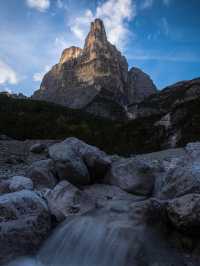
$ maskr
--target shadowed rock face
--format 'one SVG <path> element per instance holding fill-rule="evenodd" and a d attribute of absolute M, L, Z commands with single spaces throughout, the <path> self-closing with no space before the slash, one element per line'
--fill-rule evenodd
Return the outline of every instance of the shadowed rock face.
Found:
<path fill-rule="evenodd" d="M 128 74 L 128 91 L 127 89 L 128 96 L 128 100 L 130 104 L 143 101 L 145 98 L 157 92 L 157 89 L 155 85 L 151 79 L 149 75 L 148 75 L 138 68 L 132 67 L 134 68 L 131 68 Z"/>
<path fill-rule="evenodd" d="M 101 98 L 101 102 L 105 100 L 109 100 L 113 101 L 119 105 L 124 106 L 133 101 L 133 97 L 141 96 L 137 99 L 135 99 L 136 102 L 155 92 L 155 87 L 143 92 L 143 87 L 141 86 L 142 78 L 141 80 L 139 88 L 142 92 L 132 93 L 135 88 L 135 83 L 130 80 L 129 76 L 127 60 L 107 39 L 106 32 L 103 23 L 100 19 L 97 19 L 91 23 L 91 29 L 85 41 L 84 48 L 72 47 L 65 49 L 58 64 L 54 66 L 44 77 L 40 88 L 33 96 L 34 99 L 43 100 L 54 102 L 71 108 L 78 109 L 86 108 L 86 111 L 97 114 L 100 113 L 101 116 L 108 116 L 108 113 L 102 114 L 102 111 L 98 111 L 99 101 L 96 100 L 97 96 Z M 92 108 L 87 109 L 86 107 L 93 102 Z M 131 95 L 131 101 L 127 98 Z M 147 75 L 144 78 L 149 79 Z M 105 105 L 109 105 L 108 101 Z M 133 86 L 130 88 L 126 86 Z M 144 88 L 146 89 L 146 84 Z"/>

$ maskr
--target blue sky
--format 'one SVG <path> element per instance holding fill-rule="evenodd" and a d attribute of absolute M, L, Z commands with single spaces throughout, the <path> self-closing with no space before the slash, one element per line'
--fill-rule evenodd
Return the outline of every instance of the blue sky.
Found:
<path fill-rule="evenodd" d="M 199 16 L 200 4 L 200 0 L 100 0 L 5 0 L 0 0 L 0 90 L 7 90 L 17 93 L 22 92 L 27 95 L 31 95 L 33 91 L 39 88 L 42 76 L 52 65 L 58 62 L 61 53 L 64 48 L 74 45 L 83 46 L 84 38 L 88 31 L 90 22 L 96 17 L 100 17 L 104 20 L 109 40 L 117 46 L 127 58 L 130 67 L 135 66 L 139 67 L 150 75 L 158 87 L 160 89 L 181 80 L 191 79 L 200 76 L 200 20 Z"/>

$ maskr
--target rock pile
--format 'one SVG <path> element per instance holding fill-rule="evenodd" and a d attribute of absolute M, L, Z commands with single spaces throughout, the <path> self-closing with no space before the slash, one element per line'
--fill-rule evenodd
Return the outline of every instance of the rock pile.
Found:
<path fill-rule="evenodd" d="M 200 243 L 197 237 L 199 233 L 200 209 L 200 143 L 190 143 L 184 148 L 125 158 L 108 155 L 102 151 L 75 138 L 68 138 L 62 142 L 50 145 L 48 149 L 48 158 L 34 162 L 27 170 L 26 177 L 17 176 L 4 180 L 0 180 L 0 189 L 1 193 L 0 200 L 0 264 L 4 262 L 19 256 L 35 252 L 40 245 L 49 234 L 54 225 L 70 217 L 76 221 L 82 217 L 92 217 L 96 220 L 105 222 L 110 230 L 114 227 L 120 240 L 125 238 L 125 233 L 135 240 L 127 246 L 127 251 L 132 252 L 128 263 L 121 265 L 157 265 L 161 266 L 180 265 L 199 265 L 200 261 L 199 247 Z M 131 245 L 137 241 L 137 247 Z"/>

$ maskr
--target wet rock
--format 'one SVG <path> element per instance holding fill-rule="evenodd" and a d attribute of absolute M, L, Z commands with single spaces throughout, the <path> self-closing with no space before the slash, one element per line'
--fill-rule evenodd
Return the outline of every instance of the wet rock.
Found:
<path fill-rule="evenodd" d="M 168 218 L 175 227 L 183 232 L 195 235 L 200 233 L 200 195 L 198 194 L 189 194 L 178 198 L 176 198 L 168 202 L 167 209 Z"/>
<path fill-rule="evenodd" d="M 188 158 L 179 158 L 170 164 L 171 166 L 166 173 L 163 174 L 162 181 L 162 185 L 160 186 L 160 190 L 157 195 L 159 198 L 168 199 L 177 197 L 185 195 L 191 193 L 200 193 L 200 161 L 188 160 Z"/>
<path fill-rule="evenodd" d="M 194 143 L 190 143 L 186 145 L 185 149 L 187 153 L 190 157 L 191 158 L 194 160 L 196 160 L 198 157 L 200 160 L 200 142 L 192 142 Z"/>
<path fill-rule="evenodd" d="M 31 179 L 23 176 L 16 176 L 12 177 L 9 181 L 9 188 L 10 192 L 14 192 L 22 190 L 33 190 L 33 183 Z"/>
<path fill-rule="evenodd" d="M 87 186 L 83 187 L 83 191 L 91 198 L 96 202 L 98 206 L 106 206 L 109 202 L 114 201 L 129 201 L 133 202 L 135 201 L 144 200 L 145 198 L 146 197 L 131 195 L 133 194 L 128 193 L 116 186 L 103 184 L 93 184 L 95 185 Z"/>
<path fill-rule="evenodd" d="M 141 160 L 133 159 L 135 158 L 131 158 L 129 159 L 121 159 L 116 161 L 112 164 L 111 168 L 106 177 L 104 181 L 106 183 L 117 186 L 126 191 L 133 194 L 140 195 L 144 196 L 151 195 L 154 185 L 154 177 L 152 168 L 146 163 Z"/>
<path fill-rule="evenodd" d="M 47 188 L 53 188 L 56 184 L 57 182 L 55 169 L 55 165 L 53 161 L 54 160 L 48 159 L 47 160 L 43 160 L 34 162 L 28 169 L 26 175 L 29 178 L 33 181 L 34 187 L 38 189 Z"/>
<path fill-rule="evenodd" d="M 11 193 L 0 196 L 0 251 L 0 263 L 1 265 L 5 262 L 17 257 L 29 254 L 33 254 L 39 247 L 42 242 L 48 235 L 50 231 L 51 227 L 51 220 L 49 212 L 47 206 L 43 200 L 35 193 L 27 190 L 24 190 L 19 192 Z"/>
<path fill-rule="evenodd" d="M 75 186 L 64 180 L 57 184 L 56 186 L 53 190 L 49 190 L 46 194 L 45 197 L 48 203 L 48 205 L 52 215 L 55 216 L 57 221 L 62 221 L 67 217 L 71 215 L 80 215 L 86 212 L 87 212 L 95 207 L 94 201 L 84 192 L 75 187 Z"/>

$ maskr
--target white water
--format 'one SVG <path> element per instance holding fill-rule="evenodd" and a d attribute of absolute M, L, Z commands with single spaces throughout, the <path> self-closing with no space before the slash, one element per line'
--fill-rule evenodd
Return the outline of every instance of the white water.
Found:
<path fill-rule="evenodd" d="M 9 264 L 9 266 L 112 266 L 120 266 L 129 265 L 128 261 L 130 249 L 134 242 L 133 235 L 135 234 L 130 234 L 131 227 L 127 221 L 115 221 L 115 217 L 104 218 L 87 216 L 85 217 L 78 217 L 68 221 L 60 227 L 46 243 L 35 258 L 25 258 Z"/>

